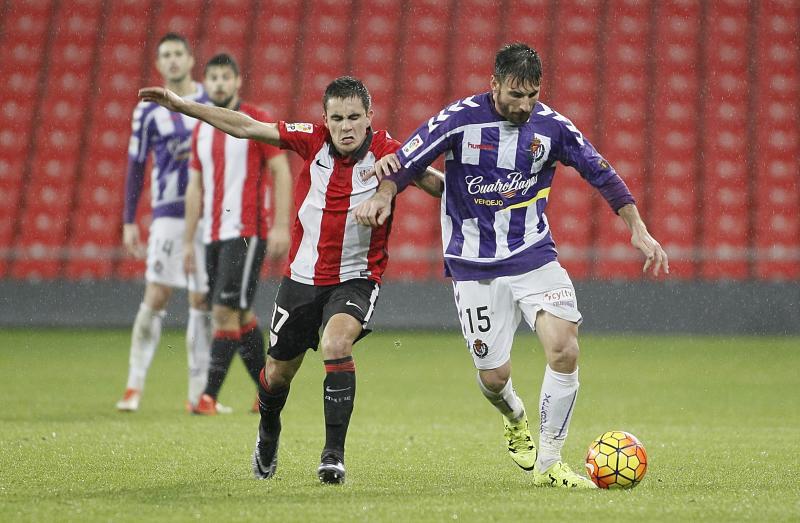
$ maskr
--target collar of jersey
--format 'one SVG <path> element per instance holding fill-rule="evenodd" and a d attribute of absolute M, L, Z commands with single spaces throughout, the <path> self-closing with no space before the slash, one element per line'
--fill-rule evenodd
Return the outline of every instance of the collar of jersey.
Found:
<path fill-rule="evenodd" d="M 341 155 L 335 147 L 331 139 L 330 133 L 329 132 L 326 139 L 329 145 L 330 154 L 335 158 L 346 164 L 355 164 L 365 157 L 370 148 L 373 135 L 372 127 L 368 127 L 365 139 L 361 146 L 348 157 Z"/>

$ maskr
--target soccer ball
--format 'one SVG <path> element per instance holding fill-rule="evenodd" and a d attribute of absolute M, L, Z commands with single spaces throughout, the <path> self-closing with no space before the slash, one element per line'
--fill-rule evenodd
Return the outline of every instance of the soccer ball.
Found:
<path fill-rule="evenodd" d="M 586 467 L 591 479 L 598 487 L 606 489 L 614 489 L 619 488 L 626 489 L 635 487 L 643 478 L 647 469 L 647 455 L 644 447 L 633 434 L 622 431 L 609 431 L 596 438 L 590 446 L 586 459 Z"/>

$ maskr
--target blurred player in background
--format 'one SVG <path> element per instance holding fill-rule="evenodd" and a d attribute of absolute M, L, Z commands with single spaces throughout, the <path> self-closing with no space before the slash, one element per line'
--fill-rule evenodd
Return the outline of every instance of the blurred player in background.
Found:
<path fill-rule="evenodd" d="M 632 232 L 631 243 L 646 255 L 645 269 L 668 272 L 667 255 L 647 231 L 624 181 L 569 120 L 539 101 L 542 67 L 537 53 L 525 44 L 511 44 L 497 52 L 490 92 L 470 96 L 446 107 L 420 126 L 397 153 L 376 163 L 376 173 L 383 178 L 375 196 L 355 211 L 359 222 L 380 227 L 391 217 L 393 197 L 439 156 L 445 154 L 446 177 L 441 209 L 443 245 L 446 273 L 453 278 L 455 300 L 465 340 L 478 370 L 477 383 L 484 396 L 502 413 L 509 453 L 517 465 L 534 473 L 534 484 L 563 487 L 594 488 L 594 483 L 572 471 L 560 458 L 578 392 L 578 327 L 582 320 L 571 279 L 560 265 L 544 211 L 554 175 L 556 161 L 575 168 L 590 183 L 595 186 Z M 522 317 L 538 335 L 547 360 L 539 403 L 540 432 L 538 456 L 530 434 L 525 407 L 511 385 L 511 357 L 512 338 Z"/>
<path fill-rule="evenodd" d="M 202 208 L 204 226 L 203 239 L 206 246 L 205 261 L 209 284 L 209 300 L 212 304 L 213 340 L 211 347 L 211 363 L 204 392 L 193 409 L 194 413 L 208 415 L 217 414 L 217 397 L 237 349 L 251 377 L 258 387 L 260 373 L 265 364 L 264 339 L 252 306 L 265 253 L 276 259 L 285 256 L 288 249 L 292 191 L 292 179 L 286 154 L 272 145 L 234 138 L 201 121 L 195 128 L 192 137 L 192 152 L 186 196 L 186 225 L 183 241 L 183 254 L 187 274 L 194 274 L 198 269 L 193 247 Z M 213 105 L 241 112 L 259 120 L 270 120 L 266 112 L 241 101 L 239 93 L 241 78 L 237 62 L 227 54 L 218 54 L 205 65 L 204 85 Z M 268 227 L 267 166 L 273 177 L 274 217 L 272 227 Z"/>
<path fill-rule="evenodd" d="M 376 191 L 377 180 L 362 181 L 361 174 L 372 169 L 376 160 L 395 151 L 400 144 L 384 131 L 372 131 L 371 124 L 373 114 L 369 92 L 362 82 L 350 77 L 340 77 L 327 86 L 323 99 L 323 125 L 309 123 L 261 122 L 239 112 L 190 102 L 163 88 L 145 88 L 138 93 L 141 98 L 203 120 L 236 137 L 258 140 L 297 152 L 305 161 L 295 189 L 296 216 L 287 270 L 275 301 L 270 331 L 270 345 L 265 368 L 261 376 L 259 432 L 253 458 L 253 472 L 258 479 L 267 479 L 275 474 L 281 425 L 280 414 L 287 400 L 291 381 L 300 367 L 307 349 L 321 347 L 326 373 L 323 385 L 323 396 L 326 439 L 317 473 L 322 483 L 343 483 L 345 478 L 344 456 L 345 440 L 354 404 L 356 381 L 352 349 L 355 342 L 370 332 L 367 327 L 375 307 L 382 275 L 388 261 L 387 244 L 390 222 L 374 229 L 356 224 L 352 210 Z M 441 182 L 432 171 L 419 178 L 418 185 L 434 195 L 441 194 Z"/>
<path fill-rule="evenodd" d="M 154 103 L 142 102 L 135 107 L 129 149 L 129 161 L 125 187 L 123 242 L 128 253 L 138 258 L 146 257 L 145 294 L 133 324 L 127 386 L 124 396 L 116 405 L 120 411 L 134 411 L 138 409 L 148 369 L 160 340 L 162 318 L 174 288 L 189 288 L 189 316 L 186 338 L 189 372 L 188 403 L 196 403 L 206 384 L 210 356 L 211 326 L 206 300 L 207 284 L 204 262 L 198 263 L 197 271 L 187 276 L 183 268 L 184 198 L 188 180 L 188 166 L 191 137 L 196 120 L 170 111 Z M 190 77 L 194 61 L 188 42 L 180 35 L 168 32 L 157 45 L 156 66 L 166 85 L 178 95 L 205 104 L 208 98 L 202 86 Z M 153 152 L 152 183 L 152 220 L 146 252 L 135 217 L 143 186 L 147 156 Z M 194 244 L 199 260 L 203 260 L 203 245 L 198 233 Z"/>

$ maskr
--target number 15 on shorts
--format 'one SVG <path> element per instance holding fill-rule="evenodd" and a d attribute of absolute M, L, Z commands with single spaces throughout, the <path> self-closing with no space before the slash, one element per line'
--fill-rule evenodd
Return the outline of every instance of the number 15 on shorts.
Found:
<path fill-rule="evenodd" d="M 482 333 L 488 332 L 491 328 L 491 321 L 488 312 L 488 306 L 479 306 L 481 307 L 469 308 L 464 309 L 464 325 L 468 327 L 471 334 Z"/>

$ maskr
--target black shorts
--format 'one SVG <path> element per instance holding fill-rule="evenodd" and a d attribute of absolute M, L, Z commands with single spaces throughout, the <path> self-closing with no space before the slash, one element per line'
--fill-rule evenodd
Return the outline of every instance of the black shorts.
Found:
<path fill-rule="evenodd" d="M 257 287 L 259 277 L 266 252 L 266 241 L 254 236 L 246 238 L 238 238 L 216 241 L 206 245 L 206 267 L 208 278 L 210 302 L 215 305 L 221 305 L 240 310 L 247 310 L 251 308 Z"/>
<path fill-rule="evenodd" d="M 374 310 L 379 291 L 379 284 L 366 279 L 353 279 L 334 285 L 322 286 L 306 285 L 284 277 L 277 294 L 270 327 L 270 347 L 267 353 L 276 360 L 288 361 L 295 358 L 309 349 L 317 350 L 320 339 L 320 329 L 335 314 L 344 313 L 353 317 L 362 324 L 362 331 L 356 341 L 372 331 L 366 328 Z"/>

